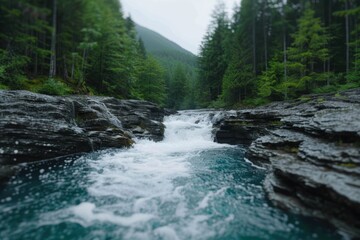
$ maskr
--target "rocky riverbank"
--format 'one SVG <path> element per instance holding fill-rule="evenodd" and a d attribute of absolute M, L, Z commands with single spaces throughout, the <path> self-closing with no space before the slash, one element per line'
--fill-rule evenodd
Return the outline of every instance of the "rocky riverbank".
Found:
<path fill-rule="evenodd" d="M 248 158 L 269 168 L 268 175 L 264 183 L 264 187 L 271 202 L 279 207 L 296 213 L 323 218 L 328 220 L 343 230 L 349 232 L 354 236 L 360 236 L 360 97 L 360 89 L 334 94 L 308 96 L 296 101 L 275 103 L 260 108 L 237 111 L 236 116 L 226 117 L 216 125 L 216 141 L 224 143 L 249 145 Z"/>
<path fill-rule="evenodd" d="M 249 159 L 268 168 L 268 175 L 263 184 L 269 198 L 274 205 L 296 213 L 324 218 L 353 236 L 360 236 L 360 89 L 358 89 L 335 94 L 308 96 L 296 101 L 275 103 L 255 109 L 240 110 L 212 116 L 215 127 L 215 140 L 220 143 L 241 144 L 249 146 L 247 155 Z M 0 183 L 6 181 L 14 172 L 20 164 L 38 161 L 109 148 L 122 148 L 131 146 L 135 137 L 152 139 L 156 141 L 162 140 L 164 135 L 164 126 L 162 122 L 165 115 L 170 113 L 148 101 L 120 100 L 108 97 L 71 96 L 67 97 L 54 97 L 22 91 L 0 91 Z"/>
<path fill-rule="evenodd" d="M 162 140 L 164 135 L 164 126 L 162 122 L 166 111 L 156 105 L 146 101 L 126 100 L 120 100 L 108 97 L 73 96 L 65 97 L 56 97 L 32 93 L 25 91 L 0 91 L 0 182 L 6 178 L 18 164 L 60 157 L 68 155 L 88 152 L 108 148 L 122 148 L 131 146 L 135 137 L 152 139 L 156 141 Z"/>

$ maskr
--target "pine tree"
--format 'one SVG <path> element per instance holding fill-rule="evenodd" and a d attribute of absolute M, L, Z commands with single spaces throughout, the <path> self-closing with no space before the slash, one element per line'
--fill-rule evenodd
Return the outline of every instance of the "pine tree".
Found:
<path fill-rule="evenodd" d="M 165 100 L 165 90 L 164 71 L 157 61 L 153 57 L 149 56 L 144 62 L 139 72 L 139 76 L 135 85 L 135 89 L 136 93 L 135 95 L 142 99 L 154 102 L 163 105 Z"/>
<path fill-rule="evenodd" d="M 51 79 L 55 77 L 56 73 L 56 62 L 57 64 L 56 55 L 56 49 L 57 31 L 57 0 L 53 0 L 52 21 L 52 25 L 51 44 L 51 48 L 50 65 L 49 78 Z"/>
<path fill-rule="evenodd" d="M 174 109 L 180 109 L 183 105 L 184 100 L 186 93 L 186 85 L 188 81 L 187 77 L 183 68 L 181 65 L 177 65 L 174 74 L 173 78 L 171 79 L 169 93 L 169 106 Z"/>
<path fill-rule="evenodd" d="M 223 83 L 222 87 L 223 89 L 222 96 L 226 103 L 231 104 L 238 102 L 240 102 L 250 95 L 251 95 L 254 90 L 256 85 L 257 59 L 257 48 L 255 39 L 256 37 L 256 18 L 255 20 L 257 6 L 257 2 L 247 0 L 243 0 L 239 9 L 235 13 L 232 34 L 232 45 L 230 45 L 231 51 L 230 62 L 226 71 L 223 77 Z"/>
<path fill-rule="evenodd" d="M 213 14 L 213 21 L 209 28 L 207 35 L 204 39 L 201 49 L 199 60 L 199 78 L 200 78 L 199 82 L 203 90 L 200 94 L 202 97 L 201 101 L 206 105 L 215 100 L 221 95 L 222 91 L 222 79 L 226 70 L 228 63 L 226 57 L 226 45 L 228 36 L 230 32 L 229 27 L 229 23 L 225 9 L 225 5 L 222 3 L 218 5 Z"/>
<path fill-rule="evenodd" d="M 354 83 L 358 85 L 360 84 L 360 35 L 360 5 L 356 1 L 344 0 L 344 6 L 345 10 L 341 11 L 338 11 L 334 13 L 337 16 L 345 18 L 346 40 L 346 68 L 347 76 L 349 83 Z M 350 28 L 350 20 L 353 20 L 354 24 L 353 25 L 353 29 Z M 353 54 L 353 61 L 351 61 L 351 51 Z M 352 36 L 352 40 L 350 40 Z M 353 62 L 353 64 L 350 63 Z"/>
<path fill-rule="evenodd" d="M 299 79 L 298 84 L 299 88 L 309 92 L 312 87 L 316 86 L 315 81 L 318 80 L 323 80 L 319 74 L 324 73 L 322 66 L 329 58 L 329 52 L 328 47 L 329 37 L 325 28 L 323 27 L 320 19 L 315 17 L 315 12 L 311 9 L 308 3 L 303 16 L 298 20 L 298 31 L 293 36 L 294 41 L 288 51 L 288 56 L 291 63 L 288 65 L 292 66 L 293 74 L 296 74 Z"/>

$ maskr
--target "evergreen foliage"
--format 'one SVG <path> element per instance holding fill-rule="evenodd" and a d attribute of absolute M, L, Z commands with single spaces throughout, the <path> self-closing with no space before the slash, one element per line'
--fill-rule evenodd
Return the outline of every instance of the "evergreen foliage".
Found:
<path fill-rule="evenodd" d="M 222 24 L 216 24 L 220 16 L 225 14 L 214 14 L 208 33 L 204 38 L 200 55 L 198 84 L 203 90 L 199 94 L 200 105 L 206 106 L 223 105 L 231 106 L 250 103 L 263 103 L 269 101 L 290 99 L 297 98 L 304 94 L 335 91 L 360 86 L 360 49 L 360 29 L 359 25 L 360 7 L 358 1 L 350 0 L 320 0 L 316 1 L 296 0 L 242 0 L 240 6 L 236 7 L 231 21 L 226 25 L 230 28 L 224 32 Z M 221 83 L 221 91 L 211 92 L 215 80 L 217 84 Z M 216 8 L 216 13 L 223 12 L 223 6 Z M 219 71 L 220 66 L 225 67 L 225 71 Z M 215 39 L 222 39 L 219 41 L 214 44 Z"/>
<path fill-rule="evenodd" d="M 138 79 L 135 85 L 136 90 L 136 94 L 140 99 L 144 99 L 164 106 L 166 96 L 165 89 L 164 70 L 156 60 L 152 56 L 148 56 L 143 63 L 139 70 L 139 74 L 137 79 Z"/>
<path fill-rule="evenodd" d="M 151 100 L 163 104 L 165 97 L 165 86 L 161 67 L 154 59 L 148 58 L 143 43 L 137 39 L 135 24 L 130 17 L 124 18 L 121 9 L 121 3 L 117 0 L 54 0 L 50 1 L 40 0 L 0 0 L 0 87 L 10 89 L 26 89 L 48 94 L 59 95 L 72 93 L 79 94 L 94 94 L 114 96 L 120 98 L 127 98 L 136 97 L 147 100 Z M 144 81 L 150 81 L 153 86 L 144 85 Z M 47 77 L 48 75 L 48 80 L 39 80 Z M 141 89 L 142 85 L 147 89 Z"/>
<path fill-rule="evenodd" d="M 138 33 L 140 48 L 145 48 L 149 54 L 153 55 L 156 60 L 158 60 L 161 65 L 164 69 L 164 76 L 167 92 L 167 97 L 165 100 L 165 106 L 169 108 L 180 109 L 196 108 L 198 105 L 194 94 L 198 91 L 197 85 L 195 85 L 197 77 L 197 65 L 196 63 L 197 57 L 170 40 L 153 31 L 139 25 L 136 25 L 136 29 Z M 181 84 L 183 91 L 179 92 L 179 78 L 181 78 L 183 82 Z M 181 77 L 179 77 L 179 69 L 181 69 Z"/>
<path fill-rule="evenodd" d="M 235 9 L 231 19 L 226 12 L 224 4 L 220 3 L 214 11 L 209 29 L 202 42 L 199 58 L 158 34 L 135 24 L 131 17 L 124 18 L 119 0 L 16 0 L 0 0 L 0 89 L 25 89 L 53 95 L 76 94 L 91 94 L 106 95 L 121 98 L 135 98 L 149 100 L 170 108 L 181 109 L 213 106 L 220 107 L 298 98 L 303 94 L 331 92 L 360 86 L 360 8 L 359 1 L 351 0 L 319 0 L 315 1 L 299 0 L 242 0 Z"/>
<path fill-rule="evenodd" d="M 228 66 L 226 51 L 227 37 L 230 31 L 229 26 L 229 21 L 226 13 L 224 4 L 220 3 L 213 13 L 213 20 L 209 28 L 209 31 L 205 38 L 201 47 L 201 52 L 199 58 L 199 83 L 201 91 L 199 94 L 200 100 L 206 104 L 210 103 L 211 101 L 215 101 L 222 92 L 222 79 Z"/>

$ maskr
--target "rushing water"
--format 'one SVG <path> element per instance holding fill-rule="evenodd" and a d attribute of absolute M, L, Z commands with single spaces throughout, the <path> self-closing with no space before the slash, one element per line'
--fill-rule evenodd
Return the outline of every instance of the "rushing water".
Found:
<path fill-rule="evenodd" d="M 331 227 L 316 220 L 288 214 L 271 206 L 265 197 L 262 187 L 262 182 L 265 176 L 265 170 L 255 166 L 244 159 L 244 148 L 215 144 L 211 139 L 211 124 L 208 112 L 184 112 L 167 118 L 165 122 L 167 128 L 164 141 L 159 143 L 142 140 L 137 143 L 134 148 L 126 150 L 111 150 L 94 153 L 75 159 L 69 159 L 55 164 L 46 162 L 25 167 L 0 193 L 0 239 L 161 239 L 337 239 L 341 236 Z"/>

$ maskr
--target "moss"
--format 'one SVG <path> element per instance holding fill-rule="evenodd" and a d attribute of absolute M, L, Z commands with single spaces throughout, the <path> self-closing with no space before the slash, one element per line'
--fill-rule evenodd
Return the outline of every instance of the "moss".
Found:
<path fill-rule="evenodd" d="M 339 93 L 336 93 L 334 97 L 337 98 L 341 98 L 343 96 Z"/>
<path fill-rule="evenodd" d="M 298 154 L 299 152 L 299 147 L 295 146 L 290 146 L 289 145 L 279 148 L 285 152 L 293 154 Z"/>
<path fill-rule="evenodd" d="M 250 126 L 251 124 L 250 123 L 245 121 L 240 121 L 242 122 L 237 122 L 236 125 L 243 126 Z"/>
<path fill-rule="evenodd" d="M 271 124 L 271 126 L 283 126 L 284 123 L 280 121 L 273 121 L 269 124 Z"/>
<path fill-rule="evenodd" d="M 306 96 L 302 96 L 298 99 L 301 101 L 306 102 L 311 100 L 311 97 Z"/>
<path fill-rule="evenodd" d="M 344 96 L 339 93 L 336 93 L 334 97 L 341 100 L 346 100 L 349 98 L 345 96 Z"/>
<path fill-rule="evenodd" d="M 247 121 L 240 121 L 236 119 L 234 120 L 229 119 L 231 120 L 227 120 L 226 123 L 230 126 L 234 126 L 234 127 L 238 126 L 243 127 L 253 126 L 253 122 Z"/>
<path fill-rule="evenodd" d="M 320 103 L 326 102 L 324 101 L 326 100 L 322 97 L 318 97 L 320 98 L 317 98 L 317 102 Z"/>
<path fill-rule="evenodd" d="M 287 150 L 287 152 L 297 154 L 299 152 L 299 148 L 297 147 L 289 147 Z"/>
<path fill-rule="evenodd" d="M 76 116 L 75 119 L 74 119 L 77 124 L 80 124 L 84 122 L 84 119 L 79 116 Z"/>
<path fill-rule="evenodd" d="M 348 168 L 354 168 L 359 167 L 354 163 L 340 163 L 342 164 L 337 164 L 338 166 Z"/>

